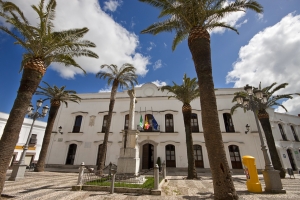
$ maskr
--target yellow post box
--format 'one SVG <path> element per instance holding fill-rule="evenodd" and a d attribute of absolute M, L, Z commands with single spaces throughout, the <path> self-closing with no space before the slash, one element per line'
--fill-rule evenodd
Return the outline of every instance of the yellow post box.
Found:
<path fill-rule="evenodd" d="M 247 178 L 247 182 L 246 183 L 248 191 L 252 192 L 256 192 L 258 193 L 262 192 L 262 187 L 260 182 L 258 178 L 258 175 L 255 162 L 255 158 L 251 156 L 243 156 L 242 159 L 242 161 L 245 167 L 245 173 Z"/>

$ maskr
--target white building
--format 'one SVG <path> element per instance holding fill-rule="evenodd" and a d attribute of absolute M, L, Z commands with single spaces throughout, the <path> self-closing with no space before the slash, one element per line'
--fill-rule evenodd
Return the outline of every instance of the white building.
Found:
<path fill-rule="evenodd" d="M 33 162 L 37 162 L 38 160 L 41 149 L 42 144 L 45 130 L 47 123 L 45 122 L 39 121 L 35 121 L 32 131 L 32 135 L 30 139 L 29 146 L 29 147 L 25 156 L 25 165 L 29 165 Z M 12 167 L 13 163 L 17 163 L 19 160 L 25 144 L 27 140 L 32 123 L 32 119 L 24 118 L 24 119 L 21 130 L 19 135 L 19 139 L 15 147 L 14 153 L 9 166 Z M 1 139 L 9 114 L 4 113 L 0 112 L 0 137 Z"/>
<path fill-rule="evenodd" d="M 134 89 L 137 99 L 135 115 L 135 123 L 138 129 L 141 115 L 144 123 L 146 115 L 150 126 L 148 130 L 141 129 L 139 135 L 138 144 L 139 142 L 140 169 L 149 168 L 153 166 L 159 156 L 163 162 L 165 160 L 168 167 L 187 168 L 187 155 L 182 110 L 182 103 L 175 99 L 167 99 L 167 92 L 161 92 L 156 85 L 149 83 Z M 110 97 L 110 93 L 94 93 L 92 94 L 78 94 L 83 100 L 78 104 L 70 102 L 68 108 L 61 107 L 57 116 L 46 161 L 47 166 L 79 165 L 82 161 L 89 165 L 96 165 L 99 148 L 103 141 L 109 102 Z M 241 161 L 241 157 L 245 155 L 250 155 L 255 157 L 258 170 L 264 168 L 264 161 L 260 145 L 260 141 L 253 113 L 249 111 L 244 113 L 243 109 L 237 109 L 231 117 L 230 110 L 233 105 L 232 101 L 234 92 L 242 90 L 234 87 L 229 89 L 220 89 L 216 90 L 216 94 L 220 125 L 222 133 L 227 158 L 230 168 L 237 169 L 243 168 Z M 296 136 L 300 137 L 300 117 L 276 113 L 271 110 L 271 118 L 274 136 L 283 163 L 285 168 L 291 168 L 291 163 L 287 153 L 289 150 L 298 172 L 300 168 L 299 152 L 300 142 L 295 142 L 293 134 L 289 128 L 292 124 Z M 106 165 L 110 162 L 117 164 L 120 151 L 122 136 L 122 131 L 128 125 L 129 103 L 129 97 L 126 91 L 117 93 L 117 94 L 109 137 L 108 149 L 106 159 Z M 200 168 L 209 168 L 209 163 L 203 133 L 201 114 L 200 100 L 196 100 L 191 103 L 193 109 L 192 114 L 193 138 L 195 149 L 196 166 Z M 281 141 L 282 138 L 277 123 L 281 124 L 284 129 L 288 141 Z M 156 130 L 152 123 L 153 116 L 159 125 Z M 250 131 L 245 135 L 246 124 L 250 125 Z M 58 132 L 58 126 L 62 126 L 62 133 Z"/>

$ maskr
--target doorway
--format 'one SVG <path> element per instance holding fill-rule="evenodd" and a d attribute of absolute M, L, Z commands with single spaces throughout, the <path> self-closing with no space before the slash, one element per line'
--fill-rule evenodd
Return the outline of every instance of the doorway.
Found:
<path fill-rule="evenodd" d="M 175 146 L 173 145 L 167 145 L 165 149 L 166 151 L 166 167 L 176 167 L 176 161 L 175 150 Z"/>
<path fill-rule="evenodd" d="M 73 144 L 69 145 L 69 147 L 68 152 L 66 160 L 66 165 L 73 165 L 74 163 L 76 152 L 77 146 L 76 144 Z"/>
<path fill-rule="evenodd" d="M 153 145 L 148 143 L 149 144 L 145 144 L 143 145 L 142 162 L 142 169 L 149 169 L 154 167 L 154 147 Z"/>
<path fill-rule="evenodd" d="M 227 148 L 229 148 L 230 158 L 232 166 L 232 169 L 243 169 L 241 160 L 240 155 L 239 147 L 235 145 L 231 145 Z"/>
<path fill-rule="evenodd" d="M 193 146 L 194 148 L 194 152 L 195 166 L 198 168 L 204 168 L 203 157 L 202 151 L 202 147 L 199 145 L 195 145 Z"/>
<path fill-rule="evenodd" d="M 297 169 L 294 158 L 292 154 L 292 151 L 289 149 L 287 149 L 287 152 L 291 166 L 293 170 L 293 171 L 297 171 Z"/>

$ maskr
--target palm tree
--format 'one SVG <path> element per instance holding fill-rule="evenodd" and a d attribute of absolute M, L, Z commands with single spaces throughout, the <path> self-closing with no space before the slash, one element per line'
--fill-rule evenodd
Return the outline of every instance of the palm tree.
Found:
<path fill-rule="evenodd" d="M 253 10 L 258 13 L 262 12 L 262 6 L 254 0 L 236 0 L 225 6 L 226 0 L 138 0 L 147 3 L 161 10 L 159 18 L 163 18 L 163 21 L 155 23 L 146 28 L 142 33 L 150 33 L 155 35 L 162 32 L 170 32 L 174 31 L 176 34 L 173 42 L 172 49 L 175 50 L 176 46 L 187 37 L 188 41 L 188 46 L 191 52 L 199 82 L 200 98 L 202 121 L 204 131 L 204 135 L 212 174 L 215 199 L 234 199 L 238 198 L 234 187 L 225 153 L 219 122 L 212 73 L 210 42 L 210 31 L 218 27 L 227 28 L 237 32 L 235 28 L 225 22 L 220 21 L 226 16 L 237 11 L 244 11 L 247 9 Z"/>
<path fill-rule="evenodd" d="M 126 63 L 119 68 L 118 70 L 118 66 L 113 64 L 109 65 L 105 64 L 101 65 L 101 69 L 106 68 L 110 71 L 109 72 L 101 71 L 96 74 L 96 78 L 97 77 L 101 79 L 107 79 L 108 86 L 112 85 L 110 100 L 109 107 L 108 116 L 106 125 L 104 138 L 102 146 L 102 150 L 100 153 L 97 165 L 97 170 L 99 170 L 99 174 L 102 174 L 104 166 L 107 149 L 108 136 L 109 134 L 112 117 L 114 105 L 115 103 L 115 99 L 118 87 L 122 89 L 125 87 L 126 88 L 134 87 L 134 83 L 137 84 L 137 76 L 135 73 L 136 69 L 132 64 Z"/>
<path fill-rule="evenodd" d="M 200 96 L 198 83 L 196 78 L 191 79 L 186 76 L 186 74 L 184 74 L 183 80 L 183 84 L 181 85 L 177 85 L 177 84 L 173 82 L 173 86 L 169 86 L 169 85 L 161 87 L 161 91 L 167 90 L 169 94 L 169 92 L 173 93 L 173 95 L 168 97 L 169 98 L 175 98 L 183 103 L 182 110 L 184 121 L 185 130 L 186 136 L 187 154 L 188 162 L 188 175 L 187 179 L 195 179 L 197 178 L 197 174 L 195 166 L 194 152 L 193 143 L 192 133 L 191 122 L 192 106 L 191 108 L 190 102 L 199 97 Z"/>
<path fill-rule="evenodd" d="M 292 99 L 294 94 L 295 95 L 300 95 L 299 93 L 295 93 L 278 95 L 274 95 L 274 93 L 281 89 L 283 89 L 289 84 L 287 83 L 283 83 L 273 88 L 277 83 L 275 82 L 268 86 L 262 89 L 261 86 L 261 82 L 259 85 L 258 89 L 262 91 L 266 96 L 267 101 L 265 102 L 267 103 L 262 103 L 260 99 L 259 99 L 253 95 L 253 100 L 259 105 L 258 112 L 254 114 L 256 114 L 259 120 L 264 131 L 271 158 L 271 160 L 275 170 L 279 170 L 280 172 L 280 176 L 281 178 L 285 178 L 286 171 L 285 170 L 282 166 L 275 143 L 270 122 L 269 117 L 269 115 L 266 109 L 271 107 L 278 106 L 282 107 L 286 112 L 287 110 L 281 103 L 277 102 L 284 99 Z M 232 102 L 238 101 L 236 99 L 238 95 L 247 99 L 248 95 L 245 91 L 236 92 Z M 235 109 L 239 107 L 240 106 L 236 105 L 231 108 L 231 113 L 233 114 Z"/>
<path fill-rule="evenodd" d="M 35 95 L 36 94 L 39 95 L 43 95 L 47 97 L 47 98 L 42 101 L 49 100 L 50 100 L 50 104 L 51 104 L 48 118 L 44 136 L 41 150 L 37 164 L 34 170 L 34 171 L 39 172 L 40 172 L 44 171 L 45 161 L 48 148 L 50 141 L 51 135 L 53 128 L 54 122 L 56 118 L 58 111 L 60 107 L 61 103 L 65 103 L 66 107 L 68 107 L 68 101 L 74 102 L 78 103 L 81 99 L 80 97 L 76 95 L 76 91 L 70 90 L 65 90 L 66 85 L 60 88 L 54 85 L 52 88 L 47 82 L 42 82 L 48 86 L 44 88 L 40 86 L 37 87 L 42 90 L 40 91 L 36 91 Z"/>
<path fill-rule="evenodd" d="M 32 97 L 36 90 L 48 67 L 53 61 L 68 66 L 78 67 L 84 71 L 78 63 L 73 59 L 74 57 L 85 56 L 94 58 L 98 58 L 97 54 L 87 49 L 87 47 L 95 47 L 95 44 L 86 40 L 82 40 L 83 36 L 88 32 L 88 28 L 72 29 L 64 31 L 55 32 L 53 22 L 55 16 L 56 0 L 50 0 L 47 5 L 44 5 L 44 0 L 40 1 L 39 6 L 32 5 L 33 10 L 38 14 L 39 23 L 35 26 L 30 24 L 23 14 L 20 8 L 13 3 L 0 0 L 0 17 L 4 18 L 6 22 L 12 25 L 14 29 L 10 30 L 4 26 L 0 26 L 0 30 L 6 33 L 15 39 L 17 44 L 22 46 L 25 50 L 21 63 L 20 71 L 23 71 L 21 81 L 18 92 L 5 127 L 3 133 L 0 143 L 0 193 L 2 193 L 6 175 L 6 172 L 16 144 L 18 140 L 19 134 L 27 109 Z"/>

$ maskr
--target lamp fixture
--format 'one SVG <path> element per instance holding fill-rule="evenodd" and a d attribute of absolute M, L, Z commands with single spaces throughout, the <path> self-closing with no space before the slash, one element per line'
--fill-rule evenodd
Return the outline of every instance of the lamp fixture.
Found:
<path fill-rule="evenodd" d="M 62 126 L 59 126 L 58 128 L 58 132 L 62 134 L 63 134 L 62 130 Z"/>
<path fill-rule="evenodd" d="M 246 127 L 245 135 L 246 134 L 249 132 L 250 128 L 250 127 L 247 123 L 245 127 Z"/>

